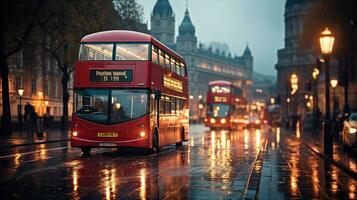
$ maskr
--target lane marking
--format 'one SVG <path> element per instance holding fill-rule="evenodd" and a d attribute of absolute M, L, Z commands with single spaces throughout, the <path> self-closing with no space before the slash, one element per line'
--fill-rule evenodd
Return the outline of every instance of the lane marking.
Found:
<path fill-rule="evenodd" d="M 58 147 L 60 148 L 44 149 L 39 150 L 23 153 L 18 153 L 4 156 L 0 156 L 0 159 L 12 158 L 13 157 L 22 156 L 26 155 L 39 153 L 43 150 L 49 151 L 53 151 L 65 149 L 69 148 L 67 147 Z"/>

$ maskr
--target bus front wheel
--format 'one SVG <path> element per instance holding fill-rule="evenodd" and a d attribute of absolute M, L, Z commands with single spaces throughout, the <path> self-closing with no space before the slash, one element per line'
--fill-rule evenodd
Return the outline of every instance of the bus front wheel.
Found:
<path fill-rule="evenodd" d="M 81 148 L 82 152 L 82 157 L 89 157 L 91 154 L 91 148 L 89 147 L 83 147 Z"/>

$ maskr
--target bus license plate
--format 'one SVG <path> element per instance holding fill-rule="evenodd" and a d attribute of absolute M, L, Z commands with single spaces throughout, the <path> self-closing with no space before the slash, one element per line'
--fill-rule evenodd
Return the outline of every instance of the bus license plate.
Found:
<path fill-rule="evenodd" d="M 116 145 L 116 143 L 100 143 L 99 146 L 106 147 L 115 147 Z"/>
<path fill-rule="evenodd" d="M 97 133 L 97 136 L 100 137 L 118 137 L 118 133 Z"/>

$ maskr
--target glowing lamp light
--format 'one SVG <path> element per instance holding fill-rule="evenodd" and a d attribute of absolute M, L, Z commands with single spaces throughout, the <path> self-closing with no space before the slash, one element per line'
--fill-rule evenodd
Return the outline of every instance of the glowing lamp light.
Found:
<path fill-rule="evenodd" d="M 335 38 L 330 30 L 326 27 L 324 31 L 321 33 L 320 40 L 320 45 L 321 51 L 322 53 L 327 55 L 332 53 L 333 49 L 333 45 L 334 45 Z"/>
<path fill-rule="evenodd" d="M 286 101 L 288 103 L 290 103 L 291 99 L 290 101 L 290 98 L 287 98 Z"/>
<path fill-rule="evenodd" d="M 349 131 L 350 134 L 355 134 L 357 131 L 357 129 L 355 128 L 350 128 Z"/>
<path fill-rule="evenodd" d="M 319 74 L 320 73 L 318 68 L 314 68 L 312 75 L 315 80 L 316 80 Z"/>
<path fill-rule="evenodd" d="M 72 134 L 74 137 L 78 136 L 78 132 L 77 131 L 73 131 Z"/>
<path fill-rule="evenodd" d="M 270 98 L 270 102 L 271 104 L 275 104 L 275 98 L 271 97 L 273 98 Z"/>
<path fill-rule="evenodd" d="M 336 88 L 338 84 L 338 80 L 336 79 L 332 79 L 330 82 L 331 86 L 334 88 Z"/>
<path fill-rule="evenodd" d="M 49 102 L 50 101 L 45 101 L 45 105 L 48 106 Z"/>
<path fill-rule="evenodd" d="M 220 123 L 221 121 L 221 124 L 225 124 L 226 123 L 226 119 L 222 118 L 224 119 L 221 119 Z"/>
<path fill-rule="evenodd" d="M 146 135 L 147 134 L 143 131 L 139 133 L 140 137 L 145 137 Z"/>
<path fill-rule="evenodd" d="M 115 105 L 116 109 L 118 109 L 119 110 L 121 106 L 121 104 L 120 103 L 116 103 Z"/>
<path fill-rule="evenodd" d="M 201 95 L 199 95 L 198 98 L 201 99 L 204 97 Z"/>
<path fill-rule="evenodd" d="M 211 118 L 210 121 L 210 123 L 214 124 L 216 121 L 214 118 Z"/>
<path fill-rule="evenodd" d="M 43 92 L 38 92 L 39 99 L 40 98 L 42 98 L 43 94 Z"/>
<path fill-rule="evenodd" d="M 24 90 L 25 89 L 22 88 L 18 89 L 18 93 L 21 97 L 23 95 L 24 91 Z"/>

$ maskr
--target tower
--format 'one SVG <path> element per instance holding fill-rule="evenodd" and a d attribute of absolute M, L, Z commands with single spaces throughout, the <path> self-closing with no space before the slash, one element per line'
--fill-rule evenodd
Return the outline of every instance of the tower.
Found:
<path fill-rule="evenodd" d="M 153 9 L 153 11 L 151 15 L 151 33 L 153 37 L 154 37 L 166 45 L 170 47 L 174 46 L 175 40 L 175 16 L 173 12 L 172 8 L 169 2 L 169 0 L 157 0 L 157 1 Z"/>
<path fill-rule="evenodd" d="M 253 71 L 253 57 L 250 49 L 248 45 L 249 44 L 247 44 L 243 54 L 242 57 L 244 61 L 246 68 L 251 69 L 249 70 Z"/>
<path fill-rule="evenodd" d="M 191 53 L 196 51 L 197 47 L 197 38 L 195 35 L 195 28 L 191 21 L 189 13 L 188 8 L 186 8 L 185 15 L 182 22 L 179 27 L 179 34 L 177 38 L 177 48 L 178 52 L 183 53 Z"/>

